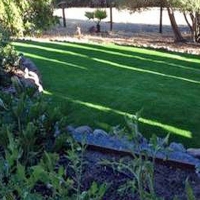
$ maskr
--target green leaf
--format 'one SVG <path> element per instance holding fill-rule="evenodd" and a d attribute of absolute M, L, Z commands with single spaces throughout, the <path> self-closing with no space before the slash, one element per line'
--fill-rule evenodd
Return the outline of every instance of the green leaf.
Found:
<path fill-rule="evenodd" d="M 92 195 L 96 194 L 97 190 L 98 192 L 98 186 L 96 182 L 93 182 L 91 186 L 91 191 L 90 189 L 91 194 L 94 194 Z"/>
<path fill-rule="evenodd" d="M 158 145 L 158 139 L 156 135 L 154 133 L 150 139 L 150 143 L 155 150 Z"/>
<path fill-rule="evenodd" d="M 21 116 L 25 106 L 24 96 L 22 95 L 18 101 L 16 106 L 13 107 L 13 111 L 15 115 L 15 117 L 19 118 Z"/>
<path fill-rule="evenodd" d="M 94 12 L 85 12 L 85 16 L 90 20 L 90 19 L 94 19 L 95 15 L 94 17 Z"/>
<path fill-rule="evenodd" d="M 33 140 L 34 142 L 36 138 L 34 137 L 37 130 L 37 127 L 32 123 L 34 122 L 29 122 L 28 125 L 27 125 L 25 130 L 23 131 L 22 132 L 26 140 L 31 141 L 29 142 L 34 143 Z"/>
<path fill-rule="evenodd" d="M 166 137 L 163 139 L 162 144 L 163 145 L 167 145 L 169 142 L 170 133 L 168 133 Z"/>
<path fill-rule="evenodd" d="M 65 168 L 62 166 L 60 166 L 58 170 L 58 176 L 61 177 L 64 175 L 65 175 Z"/>
<path fill-rule="evenodd" d="M 1 98 L 0 99 L 0 107 L 2 107 L 6 110 L 8 110 L 8 109 Z"/>
<path fill-rule="evenodd" d="M 18 161 L 17 166 L 17 172 L 18 178 L 19 176 L 21 180 L 25 180 L 26 179 L 25 170 L 25 166 L 21 165 Z"/>
<path fill-rule="evenodd" d="M 94 13 L 95 18 L 97 18 L 100 22 L 103 18 L 104 20 L 107 16 L 106 10 L 96 9 Z"/>
<path fill-rule="evenodd" d="M 35 182 L 37 182 L 39 180 L 45 182 L 46 182 L 47 179 L 48 181 L 48 176 L 47 176 L 45 171 L 43 167 L 41 165 L 37 165 L 33 167 L 32 166 L 33 174 L 32 172 L 32 177 L 33 177 Z"/>
<path fill-rule="evenodd" d="M 189 182 L 188 178 L 186 179 L 185 188 L 187 196 L 187 200 L 196 200 L 196 199 L 193 192 L 192 188 Z"/>

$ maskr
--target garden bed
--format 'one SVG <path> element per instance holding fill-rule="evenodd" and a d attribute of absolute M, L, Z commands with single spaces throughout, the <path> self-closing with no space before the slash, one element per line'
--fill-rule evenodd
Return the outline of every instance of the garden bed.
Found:
<path fill-rule="evenodd" d="M 142 199 L 138 193 L 138 189 L 135 194 L 130 188 L 128 190 L 128 183 L 131 183 L 133 188 L 135 183 L 137 190 L 138 184 L 141 180 L 137 176 L 140 167 L 136 163 L 140 163 L 141 169 L 145 170 L 140 174 L 145 179 L 148 173 L 148 178 L 153 180 L 155 193 L 157 197 L 159 197 L 165 200 L 170 200 L 176 197 L 181 200 L 190 199 L 187 187 L 187 180 L 192 190 L 194 195 L 198 200 L 200 197 L 200 178 L 196 168 L 199 164 L 200 160 L 189 155 L 183 145 L 173 142 L 169 145 L 164 143 L 167 142 L 167 138 L 156 138 L 157 142 L 158 142 L 154 148 L 151 140 L 148 142 L 140 133 L 140 139 L 136 142 L 138 140 L 127 140 L 127 138 L 112 135 L 108 135 L 104 130 L 97 129 L 92 132 L 91 128 L 87 126 L 83 126 L 75 129 L 68 127 L 68 130 L 79 143 L 85 144 L 86 149 L 84 152 L 84 163 L 86 163 L 83 170 L 83 183 L 85 190 L 94 181 L 100 184 L 106 183 L 109 186 L 103 199 L 134 199 L 132 200 Z M 149 170 L 148 165 L 153 166 L 153 171 Z M 149 185 L 146 183 L 146 190 L 149 191 Z M 158 150 L 156 154 L 152 157 L 157 148 Z M 168 155 L 163 157 L 161 155 L 166 153 Z M 125 163 L 124 167 L 121 163 Z M 145 184 L 143 181 L 143 187 Z M 123 190 L 121 189 L 123 185 Z"/>
<path fill-rule="evenodd" d="M 108 199 L 131 200 L 137 200 L 138 196 L 128 191 L 125 193 L 117 193 L 117 191 L 122 184 L 131 179 L 126 173 L 122 173 L 115 171 L 110 167 L 106 167 L 97 163 L 102 159 L 113 160 L 118 160 L 121 156 L 114 154 L 107 154 L 100 152 L 90 150 L 85 153 L 85 157 L 87 162 L 84 173 L 83 177 L 85 188 L 91 181 L 96 181 L 100 183 L 107 183 L 110 187 L 107 192 L 104 199 Z M 200 180 L 197 176 L 194 171 L 187 169 L 182 169 L 161 164 L 156 164 L 154 173 L 155 191 L 158 196 L 166 200 L 170 200 L 177 196 L 181 200 L 188 199 L 185 190 L 185 181 L 188 177 L 188 179 L 193 189 L 196 199 L 200 199 Z M 126 156 L 126 162 L 131 162 L 131 158 Z"/>

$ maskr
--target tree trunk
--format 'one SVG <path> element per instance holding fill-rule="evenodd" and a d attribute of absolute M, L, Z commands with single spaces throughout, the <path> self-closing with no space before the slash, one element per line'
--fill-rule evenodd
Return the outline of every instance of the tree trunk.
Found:
<path fill-rule="evenodd" d="M 199 43 L 200 43 L 200 14 L 196 12 L 196 36 L 195 41 Z"/>
<path fill-rule="evenodd" d="M 193 42 L 197 42 L 200 43 L 200 14 L 196 12 L 194 13 L 191 12 L 190 15 L 192 23 L 192 31 L 193 29 L 192 34 Z"/>
<path fill-rule="evenodd" d="M 194 30 L 193 30 L 193 20 L 192 20 L 192 24 L 190 24 L 189 20 L 188 20 L 187 15 L 186 15 L 185 10 L 183 13 L 186 22 L 189 28 L 191 33 L 191 38 L 194 41 Z M 190 15 L 190 16 L 192 16 Z M 192 19 L 192 18 L 191 19 Z"/>
<path fill-rule="evenodd" d="M 195 13 L 194 15 L 191 11 L 190 16 L 192 23 L 192 36 L 193 42 L 196 42 L 196 38 L 195 40 L 196 36 L 195 38 L 196 32 L 196 24 Z"/>
<path fill-rule="evenodd" d="M 190 23 L 185 12 L 183 12 L 184 17 L 187 24 L 192 34 L 193 30 L 192 25 Z"/>
<path fill-rule="evenodd" d="M 194 32 L 193 37 L 194 42 L 196 42 L 197 34 L 197 24 L 196 13 L 193 20 L 193 28 Z"/>
<path fill-rule="evenodd" d="M 65 5 L 63 3 L 62 7 L 62 11 L 63 21 L 63 27 L 66 27 L 66 23 L 65 12 Z"/>
<path fill-rule="evenodd" d="M 110 2 L 110 31 L 112 31 L 113 27 L 113 8 L 112 10 L 113 6 L 112 8 L 112 2 Z"/>
<path fill-rule="evenodd" d="M 100 33 L 101 29 L 99 22 L 96 26 L 97 30 L 97 33 Z"/>
<path fill-rule="evenodd" d="M 171 24 L 174 34 L 175 38 L 175 42 L 185 42 L 185 40 L 182 36 L 178 26 L 176 22 L 173 9 L 169 6 L 167 6 L 167 9 L 169 17 Z"/>
<path fill-rule="evenodd" d="M 159 29 L 159 33 L 162 33 L 163 21 L 163 6 L 161 4 L 160 9 L 160 22 Z"/>

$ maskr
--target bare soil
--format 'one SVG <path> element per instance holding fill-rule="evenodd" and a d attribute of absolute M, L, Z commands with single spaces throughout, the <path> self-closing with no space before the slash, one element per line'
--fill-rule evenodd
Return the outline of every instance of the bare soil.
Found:
<path fill-rule="evenodd" d="M 163 34 L 158 33 L 153 28 L 152 32 L 135 32 L 117 31 L 96 33 L 90 34 L 88 31 L 81 34 L 80 36 L 76 34 L 76 31 L 68 33 L 66 33 L 66 28 L 58 27 L 52 30 L 45 33 L 42 37 L 36 38 L 30 38 L 36 40 L 66 41 L 70 42 L 87 43 L 115 43 L 121 45 L 128 45 L 138 47 L 150 48 L 154 49 L 163 50 L 171 52 L 175 52 L 191 54 L 200 55 L 200 43 L 194 43 L 191 38 L 191 35 L 188 33 L 182 34 L 186 40 L 186 42 L 175 42 L 174 37 L 172 32 L 163 33 Z"/>
<path fill-rule="evenodd" d="M 107 183 L 109 186 L 104 198 L 104 200 L 139 200 L 138 194 L 130 191 L 123 193 L 118 192 L 118 190 L 122 184 L 126 184 L 126 182 L 130 180 L 130 176 L 127 176 L 126 173 L 122 173 L 115 171 L 110 167 L 106 167 L 100 164 L 99 164 L 102 159 L 106 159 L 111 161 L 115 160 L 119 160 L 121 157 L 115 154 L 108 154 L 100 152 L 90 150 L 85 152 L 85 158 L 87 162 L 85 169 L 83 178 L 84 182 L 84 187 L 87 188 L 94 180 L 98 183 Z M 185 182 L 188 177 L 188 179 L 190 184 L 193 189 L 194 194 L 197 200 L 200 200 L 200 179 L 194 171 L 194 170 L 169 166 L 157 163 L 155 166 L 154 176 L 155 188 L 156 195 L 161 198 L 165 200 L 172 200 L 176 196 L 180 200 L 186 200 L 187 196 L 185 188 Z M 131 158 L 126 156 L 126 162 L 129 162 Z"/>

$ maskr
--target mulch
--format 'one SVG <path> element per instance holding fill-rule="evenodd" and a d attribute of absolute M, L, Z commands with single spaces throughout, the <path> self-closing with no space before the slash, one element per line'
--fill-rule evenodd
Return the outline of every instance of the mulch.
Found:
<path fill-rule="evenodd" d="M 111 161 L 115 160 L 116 161 L 123 157 L 115 154 L 108 154 L 90 150 L 86 150 L 85 155 L 86 165 L 84 169 L 83 179 L 84 181 L 84 187 L 87 188 L 94 180 L 98 183 L 107 183 L 109 186 L 104 198 L 106 200 L 116 200 L 114 199 L 123 200 L 138 200 L 139 198 L 137 193 L 129 192 L 122 193 L 118 192 L 118 190 L 122 184 L 126 184 L 126 182 L 130 180 L 130 176 L 126 176 L 126 173 L 121 173 L 112 169 L 111 167 L 106 167 L 98 163 L 104 159 L 106 159 Z M 200 179 L 194 171 L 194 170 L 175 167 L 169 166 L 162 164 L 155 164 L 154 173 L 155 192 L 158 197 L 162 197 L 165 200 L 172 200 L 175 196 L 182 200 L 186 200 L 187 196 L 185 186 L 185 182 L 187 178 L 191 186 L 194 194 L 197 200 L 200 199 Z M 126 162 L 131 162 L 131 158 L 126 156 Z"/>

